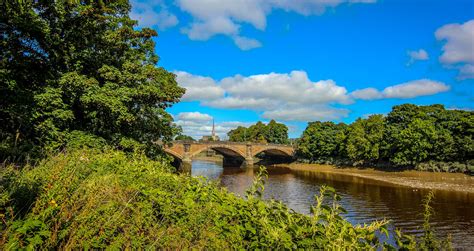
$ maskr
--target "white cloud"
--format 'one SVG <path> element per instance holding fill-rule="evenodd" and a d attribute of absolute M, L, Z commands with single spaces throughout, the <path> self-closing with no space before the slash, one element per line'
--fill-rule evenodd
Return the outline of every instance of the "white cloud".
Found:
<path fill-rule="evenodd" d="M 340 109 L 334 108 L 327 106 L 318 106 L 314 107 L 293 107 L 295 108 L 284 107 L 277 110 L 271 111 L 267 111 L 263 113 L 262 117 L 268 119 L 272 119 L 284 121 L 312 121 L 321 120 L 325 121 L 330 120 L 340 120 L 340 119 L 348 116 L 350 110 L 344 109 Z"/>
<path fill-rule="evenodd" d="M 351 96 L 357 99 L 368 100 L 378 99 L 383 98 L 383 95 L 377 89 L 373 88 L 364 88 L 366 89 L 361 89 L 353 91 L 351 94 Z"/>
<path fill-rule="evenodd" d="M 208 100 L 213 100 L 224 96 L 224 90 L 219 86 L 216 83 L 212 78 L 194 75 L 181 71 L 175 71 L 177 83 L 181 86 L 187 89 L 181 100 L 185 101 Z"/>
<path fill-rule="evenodd" d="M 324 13 L 327 8 L 333 8 L 344 3 L 372 3 L 376 0 L 300 0 L 296 1 L 292 0 L 177 0 L 176 3 L 182 11 L 189 13 L 194 19 L 187 27 L 182 29 L 183 33 L 187 34 L 190 39 L 195 40 L 206 40 L 217 34 L 230 36 L 241 50 L 247 50 L 260 47 L 262 43 L 252 38 L 248 38 L 240 36 L 240 26 L 243 24 L 249 24 L 257 29 L 262 30 L 266 29 L 267 22 L 266 17 L 275 9 L 279 9 L 304 15 L 319 15 Z"/>
<path fill-rule="evenodd" d="M 250 50 L 256 48 L 263 46 L 262 45 L 259 41 L 254 39 L 240 36 L 235 36 L 234 39 L 235 44 L 242 50 Z"/>
<path fill-rule="evenodd" d="M 409 57 L 409 60 L 408 65 L 410 65 L 414 63 L 416 61 L 428 60 L 429 58 L 429 56 L 427 52 L 423 49 L 420 49 L 416 51 L 408 51 L 407 53 Z"/>
<path fill-rule="evenodd" d="M 435 35 L 438 40 L 446 40 L 446 43 L 443 47 L 443 53 L 440 58 L 440 62 L 447 64 L 451 64 L 467 62 L 474 62 L 474 20 L 471 20 L 463 24 L 448 24 L 443 26 L 436 31 Z"/>
<path fill-rule="evenodd" d="M 421 79 L 400 84 L 388 87 L 383 90 L 384 97 L 389 98 L 415 98 L 413 97 L 432 95 L 439 93 L 449 91 L 450 87 L 441 82 L 425 79 Z"/>
<path fill-rule="evenodd" d="M 182 112 L 177 115 L 178 120 L 195 121 L 210 121 L 213 119 L 212 116 L 198 112 Z"/>
<path fill-rule="evenodd" d="M 274 73 L 245 76 L 237 75 L 217 81 L 211 78 L 194 75 L 184 72 L 175 72 L 178 76 L 177 80 L 179 84 L 188 89 L 183 100 L 200 100 L 203 105 L 220 108 L 241 109 L 248 109 L 257 111 L 270 110 L 289 105 L 305 105 L 337 103 L 342 104 L 348 104 L 353 101 L 347 93 L 346 88 L 339 86 L 332 80 L 323 80 L 315 82 L 311 81 L 305 71 L 293 71 L 290 73 Z"/>
<path fill-rule="evenodd" d="M 145 27 L 158 27 L 158 29 L 163 30 L 177 25 L 179 21 L 175 15 L 169 12 L 164 2 L 160 0 L 150 1 L 142 1 L 136 0 L 132 2 L 133 9 L 130 14 L 131 18 L 138 21 L 140 26 Z"/>
<path fill-rule="evenodd" d="M 444 83 L 427 79 L 417 80 L 411 81 L 396 85 L 387 87 L 381 92 L 374 88 L 367 88 L 354 91 L 350 95 L 355 98 L 360 99 L 366 100 L 370 100 L 386 98 L 400 98 L 402 99 L 413 98 L 421 96 L 426 96 L 448 91 L 450 87 Z"/>
<path fill-rule="evenodd" d="M 182 29 L 182 32 L 188 35 L 191 40 L 199 40 L 203 41 L 207 40 L 211 37 L 216 34 L 233 35 L 237 34 L 240 27 L 230 20 L 230 19 L 222 17 L 217 17 L 205 22 L 196 22 L 192 23 L 190 27 Z"/>
<path fill-rule="evenodd" d="M 474 62 L 474 19 L 461 24 L 448 24 L 441 27 L 435 33 L 436 40 L 447 41 L 442 48 L 443 52 L 439 59 L 441 63 L 446 64 L 444 66 L 458 68 L 460 71 L 459 79 L 474 78 L 474 74 L 472 74 L 472 66 Z"/>

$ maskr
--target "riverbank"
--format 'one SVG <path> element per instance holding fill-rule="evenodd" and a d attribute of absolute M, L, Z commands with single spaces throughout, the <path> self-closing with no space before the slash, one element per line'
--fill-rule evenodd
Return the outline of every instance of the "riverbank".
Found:
<path fill-rule="evenodd" d="M 350 167 L 344 168 L 340 168 L 330 165 L 295 163 L 293 163 L 284 165 L 292 170 L 317 172 L 326 173 L 332 173 L 369 179 L 387 183 L 392 185 L 403 186 L 419 189 L 424 189 L 448 191 L 462 192 L 474 194 L 474 176 L 458 173 L 439 173 L 419 171 L 410 170 L 395 172 L 397 171 L 384 171 L 372 169 L 373 168 L 362 169 Z"/>

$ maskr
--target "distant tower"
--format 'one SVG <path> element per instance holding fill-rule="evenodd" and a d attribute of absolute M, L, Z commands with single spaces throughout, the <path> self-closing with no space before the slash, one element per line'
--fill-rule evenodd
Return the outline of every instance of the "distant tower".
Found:
<path fill-rule="evenodd" d="M 216 136 L 215 138 L 215 125 L 214 120 L 213 118 L 212 131 L 212 137 L 215 141 Z"/>

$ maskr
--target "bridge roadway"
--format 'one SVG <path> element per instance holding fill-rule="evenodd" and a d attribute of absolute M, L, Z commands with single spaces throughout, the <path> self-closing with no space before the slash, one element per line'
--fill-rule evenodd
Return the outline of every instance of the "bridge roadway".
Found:
<path fill-rule="evenodd" d="M 215 141 L 175 141 L 168 145 L 164 145 L 164 151 L 179 160 L 185 165 L 190 165 L 192 161 L 193 157 L 204 151 L 211 149 L 223 155 L 225 160 L 227 158 L 242 159 L 245 166 L 252 166 L 254 163 L 254 157 L 258 154 L 263 152 L 267 155 L 285 157 L 290 158 L 294 157 L 295 150 L 293 146 L 289 145 L 275 144 L 269 144 L 245 142 Z"/>

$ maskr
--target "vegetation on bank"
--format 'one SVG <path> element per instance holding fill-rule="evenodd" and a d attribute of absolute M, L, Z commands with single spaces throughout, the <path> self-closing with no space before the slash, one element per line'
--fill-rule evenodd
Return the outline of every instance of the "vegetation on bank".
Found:
<path fill-rule="evenodd" d="M 258 248 L 287 249 L 303 248 L 318 249 L 368 249 L 391 248 L 377 237 L 387 232 L 387 222 L 383 221 L 361 226 L 353 226 L 340 216 L 345 210 L 337 203 L 340 198 L 331 188 L 323 187 L 315 199 L 311 216 L 296 213 L 277 200 L 264 201 L 259 198 L 264 189 L 265 172 L 256 177 L 254 184 L 248 191 L 246 199 L 237 196 L 206 180 L 173 173 L 165 161 L 151 160 L 142 153 L 127 153 L 106 148 L 102 150 L 84 148 L 80 149 L 73 148 L 43 160 L 39 165 L 19 169 L 14 166 L 4 167 L 0 173 L 0 204 L 1 230 L 0 249 L 7 250 L 23 248 L 40 249 L 124 248 L 209 249 L 254 249 Z M 444 248 L 445 242 L 437 242 L 432 232 L 417 243 L 412 236 L 397 232 L 394 238 L 399 248 Z"/>
<path fill-rule="evenodd" d="M 272 120 L 266 125 L 260 121 L 255 124 L 247 128 L 242 126 L 237 127 L 237 128 L 232 130 L 227 133 L 230 141 L 239 142 L 247 142 L 266 143 L 285 144 L 289 144 L 288 135 L 288 127 L 282 123 L 278 123 L 274 120 Z"/>
<path fill-rule="evenodd" d="M 453 172 L 474 172 L 474 112 L 461 110 L 447 110 L 441 105 L 420 106 L 409 104 L 404 104 L 393 107 L 391 112 L 387 116 L 379 115 L 372 115 L 366 119 L 360 118 L 349 125 L 342 123 L 336 124 L 332 122 L 310 122 L 299 140 L 297 150 L 298 156 L 301 160 L 319 163 L 327 163 L 345 165 L 353 165 L 414 168 L 418 170 L 423 170 Z"/>

